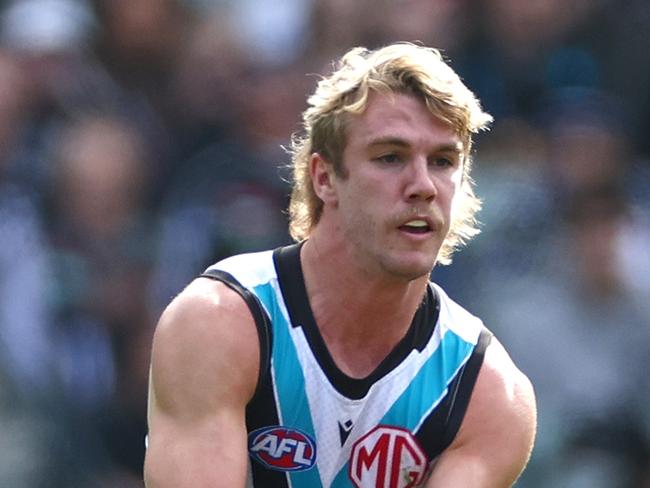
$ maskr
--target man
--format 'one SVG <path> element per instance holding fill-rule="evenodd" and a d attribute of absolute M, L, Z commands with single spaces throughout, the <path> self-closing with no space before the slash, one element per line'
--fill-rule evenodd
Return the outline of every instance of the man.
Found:
<path fill-rule="evenodd" d="M 479 205 L 470 183 L 471 136 L 491 122 L 475 98 L 434 49 L 397 43 L 373 52 L 356 48 L 343 57 L 335 73 L 320 82 L 304 114 L 305 135 L 293 142 L 294 185 L 290 207 L 291 231 L 298 244 L 273 251 L 234 256 L 212 266 L 184 290 L 163 313 L 155 335 L 152 358 L 148 448 L 144 474 L 148 488 L 255 487 L 504 487 L 513 485 L 530 456 L 537 422 L 532 386 L 480 321 L 452 301 L 428 278 L 436 262 L 449 263 L 454 248 L 475 233 L 474 215 Z"/>

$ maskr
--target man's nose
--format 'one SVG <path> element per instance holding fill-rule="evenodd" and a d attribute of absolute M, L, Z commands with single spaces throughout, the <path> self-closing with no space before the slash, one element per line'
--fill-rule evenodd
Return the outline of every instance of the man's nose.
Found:
<path fill-rule="evenodd" d="M 437 189 L 428 162 L 425 157 L 420 159 L 413 160 L 407 169 L 408 173 L 408 180 L 406 188 L 406 195 L 408 200 L 417 200 L 430 201 L 434 199 L 437 193 Z"/>

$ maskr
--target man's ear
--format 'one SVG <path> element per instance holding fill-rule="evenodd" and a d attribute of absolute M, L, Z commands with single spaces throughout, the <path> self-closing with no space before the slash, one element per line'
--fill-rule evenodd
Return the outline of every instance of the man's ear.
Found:
<path fill-rule="evenodd" d="M 315 194 L 326 204 L 337 204 L 338 198 L 333 165 L 329 162 L 319 153 L 313 153 L 310 159 L 310 171 L 311 179 Z"/>

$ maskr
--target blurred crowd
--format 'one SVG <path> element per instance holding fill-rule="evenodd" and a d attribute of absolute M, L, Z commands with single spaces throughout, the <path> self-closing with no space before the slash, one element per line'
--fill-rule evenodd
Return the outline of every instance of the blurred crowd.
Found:
<path fill-rule="evenodd" d="M 332 60 L 353 46 L 377 47 L 392 41 L 417 41 L 440 48 L 497 121 L 490 132 L 478 138 L 474 163 L 477 192 L 484 200 L 482 234 L 456 257 L 452 266 L 436 268 L 433 275 L 462 305 L 483 318 L 537 387 L 540 432 L 531 464 L 518 487 L 650 487 L 650 216 L 650 4 L 642 0 L 0 0 L 0 467 L 0 485 L 18 488 L 142 487 L 149 350 L 155 321 L 167 302 L 209 264 L 231 253 L 270 248 L 290 242 L 286 227 L 288 142 L 298 128 L 306 97 Z"/>

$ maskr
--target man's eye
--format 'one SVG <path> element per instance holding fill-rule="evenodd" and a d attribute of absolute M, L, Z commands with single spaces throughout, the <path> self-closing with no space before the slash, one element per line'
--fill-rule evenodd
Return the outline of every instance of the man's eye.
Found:
<path fill-rule="evenodd" d="M 396 163 L 400 161 L 400 159 L 398 155 L 390 153 L 391 154 L 388 154 L 382 155 L 376 158 L 378 161 L 386 163 Z"/>
<path fill-rule="evenodd" d="M 433 164 L 438 167 L 445 167 L 454 166 L 454 162 L 452 159 L 444 157 L 438 157 L 433 159 Z"/>

